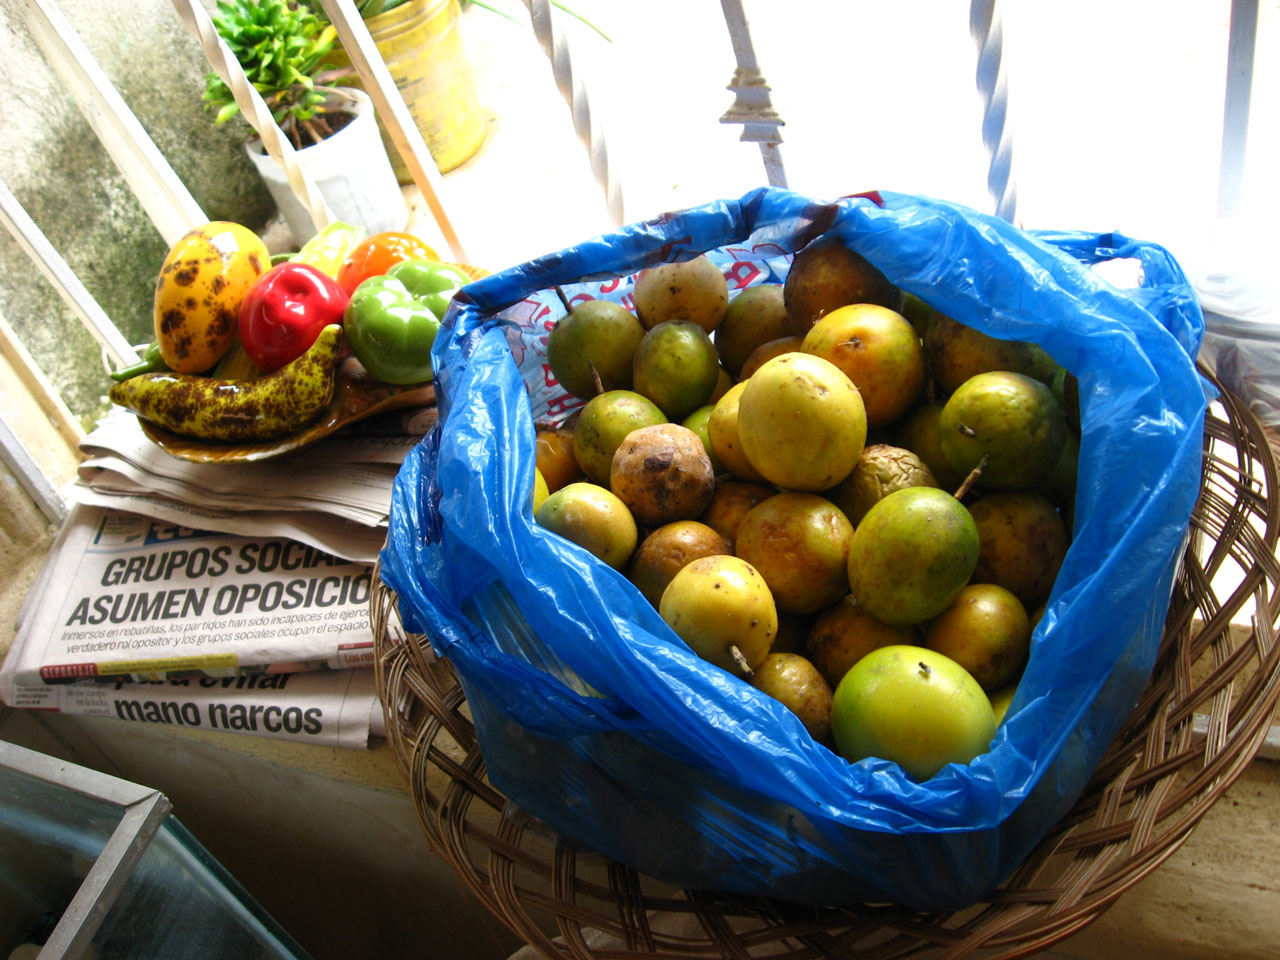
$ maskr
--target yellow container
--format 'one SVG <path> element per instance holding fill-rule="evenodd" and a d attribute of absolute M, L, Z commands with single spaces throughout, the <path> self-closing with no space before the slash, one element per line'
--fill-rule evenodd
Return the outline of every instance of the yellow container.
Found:
<path fill-rule="evenodd" d="M 474 77 L 460 36 L 460 9 L 457 0 L 412 0 L 370 19 L 365 23 L 437 166 L 443 174 L 468 160 L 482 146 L 486 133 L 486 121 L 479 102 Z M 413 179 L 380 118 L 379 127 L 397 178 L 404 185 Z M 350 65 L 346 52 L 335 47 L 333 59 L 336 64 Z M 357 79 L 352 85 L 363 86 Z"/>

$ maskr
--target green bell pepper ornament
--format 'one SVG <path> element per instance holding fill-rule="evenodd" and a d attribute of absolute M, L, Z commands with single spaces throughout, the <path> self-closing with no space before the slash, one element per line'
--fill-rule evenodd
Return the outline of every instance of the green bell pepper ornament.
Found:
<path fill-rule="evenodd" d="M 373 377 L 391 384 L 415 384 L 432 380 L 431 349 L 441 321 L 454 294 L 472 279 L 457 266 L 436 261 L 410 260 L 396 264 L 386 274 L 367 278 L 357 287 L 346 308 L 343 323 L 347 338 L 355 355 Z"/>

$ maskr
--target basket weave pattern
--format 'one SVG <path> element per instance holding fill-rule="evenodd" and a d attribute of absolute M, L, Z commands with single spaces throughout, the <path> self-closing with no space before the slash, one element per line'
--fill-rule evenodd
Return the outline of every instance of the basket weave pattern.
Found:
<path fill-rule="evenodd" d="M 426 638 L 401 630 L 394 593 L 376 577 L 371 614 L 389 745 L 407 780 L 429 844 L 492 913 L 548 957 L 593 960 L 724 958 L 961 958 L 981 949 L 984 957 L 1024 957 L 1069 936 L 1100 916 L 1123 893 L 1170 857 L 1256 754 L 1270 727 L 1280 692 L 1280 567 L 1274 553 L 1280 533 L 1280 506 L 1275 459 L 1258 420 L 1222 387 L 1206 419 L 1202 484 L 1151 683 L 1074 807 L 1001 888 L 965 912 L 929 916 L 891 905 L 854 904 L 821 908 L 666 887 L 555 835 L 526 816 L 489 783 L 465 699 L 450 664 L 435 657 Z"/>

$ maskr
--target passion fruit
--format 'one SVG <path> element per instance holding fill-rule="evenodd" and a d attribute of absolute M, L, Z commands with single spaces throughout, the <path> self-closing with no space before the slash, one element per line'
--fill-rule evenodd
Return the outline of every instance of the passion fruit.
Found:
<path fill-rule="evenodd" d="M 535 520 L 541 526 L 579 545 L 610 566 L 620 570 L 624 568 L 636 546 L 638 534 L 634 519 L 625 504 L 615 495 L 603 487 L 587 482 L 577 482 L 562 488 L 546 498 L 535 513 Z"/>
<path fill-rule="evenodd" d="M 761 476 L 783 489 L 814 492 L 829 489 L 849 475 L 862 454 L 867 434 L 866 414 L 859 392 L 847 375 L 829 361 L 805 353 L 788 353 L 766 362 L 747 382 L 741 396 L 738 413 L 738 430 L 744 453 Z"/>
<path fill-rule="evenodd" d="M 891 646 L 872 651 L 847 672 L 834 692 L 832 710 L 832 730 L 838 752 L 851 763 L 873 757 L 896 762 L 911 779 L 926 782 L 949 763 L 966 764 L 987 750 L 995 734 L 996 724 L 991 702 L 981 687 L 958 663 L 935 651 L 915 646 Z"/>
<path fill-rule="evenodd" d="M 877 304 L 859 303 L 840 307 L 817 320 L 801 342 L 803 351 L 828 360 L 842 370 L 856 385 L 864 403 L 869 428 L 882 427 L 898 421 L 918 402 L 923 393 L 926 376 L 924 353 L 917 332 L 901 314 Z"/>
<path fill-rule="evenodd" d="M 672 579 L 659 600 L 659 614 L 698 656 L 736 675 L 748 677 L 768 654 L 777 631 L 777 613 L 775 603 L 762 576 L 748 563 L 735 556 L 717 555 L 697 559 L 686 565 Z"/>
<path fill-rule="evenodd" d="M 766 342 L 787 336 L 789 331 L 782 286 L 774 283 L 748 287 L 731 300 L 722 321 L 715 331 L 715 344 L 723 366 L 734 376 L 738 376 L 746 360 L 757 347 Z"/>
<path fill-rule="evenodd" d="M 683 520 L 661 526 L 644 538 L 632 557 L 628 577 L 656 609 L 670 580 L 687 564 L 702 557 L 732 554 L 731 545 L 711 527 L 697 521 Z"/>
<path fill-rule="evenodd" d="M 646 331 L 638 319 L 622 305 L 609 300 L 593 299 L 577 305 L 554 326 L 547 339 L 546 360 L 552 374 L 566 391 L 583 399 L 588 399 L 603 391 L 632 388 L 634 354 Z"/>
<path fill-rule="evenodd" d="M 847 563 L 853 527 L 839 508 L 825 498 L 812 493 L 782 492 L 765 500 L 746 514 L 738 530 L 734 546 L 735 554 L 752 564 L 765 578 L 779 611 L 794 614 L 809 614 L 830 605 L 848 592 Z"/>
<path fill-rule="evenodd" d="M 661 264 L 644 270 L 637 275 L 633 291 L 637 314 L 644 326 L 651 329 L 662 322 L 681 320 L 695 323 L 710 335 L 723 320 L 729 304 L 727 282 L 719 268 L 704 254 L 685 261 Z"/>
<path fill-rule="evenodd" d="M 838 239 L 819 238 L 796 254 L 784 283 L 784 299 L 789 319 L 790 333 L 803 337 L 817 320 L 834 310 L 849 304 L 872 303 L 898 310 L 902 303 L 902 292 L 886 279 L 883 273 L 864 257 L 846 246 Z"/>
<path fill-rule="evenodd" d="M 703 512 L 710 503 L 714 490 L 714 475 L 710 459 L 700 437 L 691 430 L 679 424 L 665 423 L 640 428 L 629 433 L 618 446 L 611 464 L 610 489 L 625 503 L 638 521 L 652 527 L 680 520 L 691 520 Z"/>
<path fill-rule="evenodd" d="M 872 444 L 867 446 L 849 476 L 826 494 L 846 515 L 855 526 L 860 523 L 868 510 L 887 495 L 897 490 L 915 486 L 939 487 L 937 480 L 922 459 L 909 450 L 887 444 Z"/>
<path fill-rule="evenodd" d="M 574 454 L 579 466 L 588 480 L 605 487 L 609 486 L 612 461 L 617 448 L 633 430 L 646 426 L 667 422 L 667 418 L 653 401 L 633 391 L 616 390 L 595 396 L 584 405 L 574 429 Z"/>
<path fill-rule="evenodd" d="M 930 487 L 912 487 L 890 493 L 871 508 L 856 529 L 850 546 L 848 573 L 851 591 L 859 604 L 879 620 L 891 625 L 922 624 L 947 608 L 970 579 L 978 560 L 979 542 L 976 524 L 966 507 L 950 493 Z"/>
<path fill-rule="evenodd" d="M 1049 387 L 1026 375 L 1005 371 L 991 371 L 970 377 L 949 397 L 939 416 L 939 443 L 948 462 L 955 471 L 966 474 L 981 466 L 980 485 L 985 488 L 1005 490 L 1030 488 L 1048 474 L 1060 457 L 1067 437 L 1066 421 Z"/>

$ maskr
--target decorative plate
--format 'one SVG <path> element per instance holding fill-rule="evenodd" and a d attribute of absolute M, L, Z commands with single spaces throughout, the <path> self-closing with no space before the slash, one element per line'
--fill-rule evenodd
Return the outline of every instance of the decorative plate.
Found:
<path fill-rule="evenodd" d="M 356 422 L 381 413 L 417 407 L 433 407 L 435 402 L 434 386 L 430 383 L 401 386 L 372 379 L 355 358 L 348 358 L 338 371 L 333 397 L 328 406 L 307 426 L 298 432 L 271 440 L 243 443 L 222 443 L 181 436 L 140 418 L 139 423 L 145 435 L 168 454 L 182 460 L 205 463 L 250 462 L 273 458 L 311 445 Z"/>

